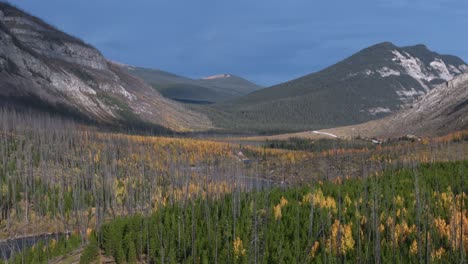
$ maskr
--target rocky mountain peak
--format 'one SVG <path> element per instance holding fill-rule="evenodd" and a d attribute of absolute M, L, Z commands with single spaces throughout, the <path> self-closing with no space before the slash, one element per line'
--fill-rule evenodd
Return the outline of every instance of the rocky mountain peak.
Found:
<path fill-rule="evenodd" d="M 390 42 L 383 42 L 366 48 L 335 64 L 320 71 L 277 85 L 254 92 L 228 103 L 223 106 L 244 122 L 251 122 L 249 126 L 260 129 L 266 126 L 284 129 L 293 127 L 297 130 L 305 130 L 354 124 L 380 118 L 410 107 L 417 100 L 439 85 L 451 80 L 455 77 L 467 72 L 468 66 L 463 60 L 455 56 L 442 55 L 429 49 L 423 45 L 400 47 Z"/>
<path fill-rule="evenodd" d="M 461 74 L 468 72 L 468 66 L 464 61 L 457 57 L 448 55 L 441 55 L 432 51 L 425 44 L 419 44 L 412 46 L 402 47 L 398 47 L 390 42 L 383 42 L 370 47 L 363 50 L 345 61 L 348 64 L 353 66 L 352 72 L 348 73 L 346 79 L 366 78 L 367 79 L 379 79 L 384 82 L 393 82 L 391 88 L 399 98 L 402 106 L 409 105 L 418 98 L 426 93 L 439 84 L 446 82 Z M 389 106 L 379 106 L 385 108 Z M 395 82 L 396 78 L 400 81 Z"/>

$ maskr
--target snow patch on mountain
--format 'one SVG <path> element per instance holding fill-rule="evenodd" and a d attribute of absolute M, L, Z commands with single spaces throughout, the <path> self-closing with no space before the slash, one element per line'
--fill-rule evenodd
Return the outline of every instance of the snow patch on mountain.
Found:
<path fill-rule="evenodd" d="M 354 73 L 350 73 L 347 75 L 347 79 L 348 78 L 354 77 L 359 75 L 372 76 L 370 75 L 378 74 L 382 77 L 396 76 L 400 76 L 401 74 L 402 73 L 398 71 L 387 67 L 382 67 L 382 68 L 375 70 L 367 69 L 361 72 Z"/>
<path fill-rule="evenodd" d="M 436 79 L 441 79 L 447 81 L 453 80 L 454 76 L 460 74 L 464 72 L 468 72 L 468 66 L 463 64 L 457 67 L 451 65 L 447 65 L 441 58 L 436 58 L 426 66 L 420 59 L 412 56 L 408 52 L 403 52 L 403 54 L 396 50 L 391 51 L 395 57 L 391 60 L 397 63 L 405 69 L 406 73 L 418 81 L 428 92 L 429 88 L 424 81 L 429 82 Z"/>
<path fill-rule="evenodd" d="M 338 136 L 334 134 L 330 133 L 317 131 L 313 131 L 314 134 L 317 134 L 329 136 L 334 138 L 338 138 Z"/>
<path fill-rule="evenodd" d="M 201 79 L 206 80 L 212 80 L 217 79 L 228 78 L 232 76 L 229 74 L 220 74 L 218 75 L 204 77 Z"/>
<path fill-rule="evenodd" d="M 347 76 L 347 78 L 351 78 L 356 76 L 360 74 L 358 73 L 349 73 Z"/>
<path fill-rule="evenodd" d="M 350 78 L 355 77 L 361 75 L 370 76 L 374 74 L 375 72 L 369 69 L 367 69 L 361 72 L 349 73 L 347 76 L 347 78 Z"/>
<path fill-rule="evenodd" d="M 459 68 L 462 72 L 467 73 L 468 73 L 468 66 L 466 65 L 460 65 Z"/>
<path fill-rule="evenodd" d="M 372 115 L 376 115 L 380 113 L 390 113 L 392 112 L 389 108 L 385 107 L 375 107 L 377 108 L 373 108 L 367 109 L 367 112 Z"/>
<path fill-rule="evenodd" d="M 451 73 L 457 74 L 461 74 L 462 72 L 456 67 L 452 65 L 448 65 L 448 68 Z"/>
<path fill-rule="evenodd" d="M 377 70 L 377 71 L 381 76 L 382 77 L 388 77 L 393 75 L 394 76 L 400 76 L 401 73 L 398 71 L 391 69 L 387 67 L 382 67 L 382 68 Z"/>
<path fill-rule="evenodd" d="M 430 64 L 431 67 L 438 72 L 439 72 L 439 76 L 438 77 L 447 81 L 452 79 L 453 77 L 448 70 L 446 65 L 442 60 L 437 58 L 433 61 Z"/>
<path fill-rule="evenodd" d="M 433 77 L 427 74 L 423 70 L 424 65 L 421 61 L 420 59 L 412 57 L 412 56 L 405 52 L 406 56 L 402 55 L 399 51 L 395 50 L 391 52 L 395 55 L 395 56 L 392 60 L 400 64 L 405 70 L 407 74 L 416 79 L 429 81 L 433 79 Z"/>
<path fill-rule="evenodd" d="M 441 79 L 447 81 L 452 80 L 454 76 L 458 73 L 455 67 L 447 66 L 443 60 L 439 58 L 436 58 L 426 66 L 419 58 L 413 57 L 407 52 L 403 52 L 403 54 L 396 50 L 393 50 L 394 58 L 391 60 L 397 63 L 402 67 L 403 67 L 406 73 L 420 83 L 421 86 L 428 92 L 430 88 L 427 83 L 437 79 Z M 468 66 L 462 65 L 465 66 L 468 70 Z"/>
<path fill-rule="evenodd" d="M 416 89 L 412 88 L 409 90 L 404 90 L 396 91 L 397 95 L 404 98 L 411 97 L 419 96 L 420 95 L 424 95 L 425 93 L 421 91 L 417 91 Z"/>
<path fill-rule="evenodd" d="M 374 72 L 371 70 L 368 69 L 364 71 L 364 74 L 368 76 L 372 75 Z"/>

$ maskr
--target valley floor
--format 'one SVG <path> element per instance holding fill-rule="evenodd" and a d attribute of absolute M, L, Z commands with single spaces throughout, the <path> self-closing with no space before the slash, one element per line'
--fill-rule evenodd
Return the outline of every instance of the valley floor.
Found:
<path fill-rule="evenodd" d="M 44 251 L 34 249 L 27 252 L 32 258 L 46 261 L 49 257 L 70 254 L 64 258 L 75 262 L 79 255 L 91 256 L 100 250 L 112 258 L 129 261 L 141 258 L 144 251 L 134 239 L 137 255 L 129 256 L 128 240 L 141 233 L 133 233 L 129 239 L 124 232 L 118 241 L 125 241 L 121 249 L 104 238 L 117 219 L 122 219 L 122 224 L 117 224 L 115 232 L 121 232 L 126 220 L 141 216 L 141 222 L 149 221 L 147 228 L 157 228 L 149 233 L 173 239 L 178 233 L 164 233 L 167 228 L 176 228 L 172 223 L 180 223 L 186 240 L 174 240 L 176 252 L 173 244 L 161 245 L 156 237 L 149 256 L 185 262 L 193 255 L 212 263 L 214 255 L 206 241 L 196 242 L 198 250 L 189 245 L 199 237 L 186 238 L 191 232 L 209 234 L 218 239 L 218 257 L 226 256 L 232 263 L 255 259 L 273 263 L 289 260 L 301 247 L 301 259 L 306 260 L 314 241 L 322 245 L 316 252 L 324 261 L 343 257 L 353 259 L 360 250 L 375 250 L 375 239 L 357 240 L 357 225 L 346 226 L 357 220 L 343 210 L 355 204 L 345 205 L 345 189 L 354 203 L 359 197 L 358 190 L 374 188 L 374 195 L 390 186 L 392 177 L 410 177 L 404 188 L 415 188 L 414 176 L 425 171 L 428 175 L 418 190 L 400 190 L 402 195 L 407 196 L 405 206 L 412 206 L 412 217 L 399 224 L 416 225 L 414 206 L 408 194 L 417 192 L 429 196 L 434 195 L 427 186 L 441 184 L 435 190 L 446 195 L 449 187 L 454 196 L 460 195 L 464 200 L 463 183 L 457 177 L 464 179 L 468 148 L 466 133 L 456 133 L 441 137 L 390 141 L 375 145 L 365 140 L 325 139 L 306 141 L 266 141 L 248 138 L 226 139 L 199 139 L 158 137 L 108 133 L 62 120 L 40 117 L 31 122 L 26 116 L 10 114 L 0 126 L 0 190 L 1 202 L 0 235 L 5 238 L 52 232 L 72 232 L 75 242 L 58 241 L 58 246 L 42 245 Z M 300 204 L 309 191 L 315 199 L 323 199 L 323 205 L 309 206 L 307 210 L 325 210 L 317 216 L 323 223 L 309 231 L 305 230 L 280 238 L 268 237 L 272 230 L 280 236 L 288 234 L 276 229 L 280 211 L 287 220 L 295 210 L 302 216 Z M 333 243 L 333 228 L 345 231 L 351 227 L 355 244 L 351 253 L 334 255 L 327 251 L 327 243 Z M 449 226 L 452 215 L 447 211 L 442 214 L 437 210 L 424 225 L 419 219 L 419 230 L 426 230 L 436 217 L 443 217 Z M 224 218 L 211 218 L 199 227 L 195 225 L 218 210 L 230 210 Z M 320 236 L 322 240 L 301 239 L 296 241 L 294 237 L 304 232 Z M 178 222 L 178 211 L 195 212 L 184 222 Z M 457 250 L 441 237 L 436 243 L 446 250 Z M 80 252 L 79 247 L 86 244 L 95 245 L 97 249 Z M 371 224 L 363 234 L 377 236 Z M 251 237 L 254 230 L 262 230 L 264 237 Z M 335 204 L 337 211 L 326 212 L 326 207 Z M 377 213 L 368 211 L 367 219 L 375 218 Z M 379 204 L 386 210 L 395 209 L 389 204 Z M 167 219 L 161 219 L 159 213 L 168 212 Z M 434 178 L 432 168 L 443 178 Z M 408 243 L 415 240 L 416 233 L 412 233 Z M 258 206 L 257 214 L 252 215 L 253 206 Z M 278 245 L 272 245 L 270 241 L 284 241 Z M 430 202 L 426 196 L 421 196 L 422 201 Z M 336 219 L 346 222 L 333 225 Z M 236 225 L 244 231 L 233 231 Z M 454 182 L 446 182 L 450 174 Z M 393 194 L 382 198 L 392 200 Z M 232 230 L 220 235 L 221 230 Z M 282 202 L 282 196 L 289 202 Z M 266 224 L 271 230 L 264 230 Z M 431 202 L 428 206 L 437 206 Z"/>

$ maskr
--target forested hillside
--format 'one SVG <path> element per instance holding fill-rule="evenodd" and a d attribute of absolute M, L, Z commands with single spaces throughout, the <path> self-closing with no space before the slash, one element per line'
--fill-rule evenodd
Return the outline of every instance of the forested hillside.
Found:
<path fill-rule="evenodd" d="M 215 105 L 204 112 L 212 119 L 216 126 L 239 132 L 266 132 L 273 133 L 312 130 L 356 124 L 384 117 L 412 104 L 416 100 L 438 85 L 446 82 L 468 71 L 468 65 L 461 59 L 455 56 L 442 55 L 430 50 L 424 45 L 419 45 L 404 47 L 399 47 L 389 42 L 383 42 L 364 49 L 343 60 L 320 71 L 264 89 L 255 92 L 237 99 Z"/>

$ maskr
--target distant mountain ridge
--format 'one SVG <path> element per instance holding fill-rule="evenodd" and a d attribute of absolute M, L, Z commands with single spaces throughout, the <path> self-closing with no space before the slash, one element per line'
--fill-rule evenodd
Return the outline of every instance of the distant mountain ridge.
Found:
<path fill-rule="evenodd" d="M 39 109 L 81 118 L 108 125 L 122 125 L 130 127 L 145 126 L 181 131 L 203 131 L 221 128 L 229 132 L 266 133 L 313 130 L 361 123 L 387 116 L 406 108 L 421 97 L 429 93 L 436 87 L 446 87 L 468 73 L 468 65 L 460 58 L 450 55 L 441 55 L 422 45 L 398 47 L 389 42 L 383 42 L 362 50 L 346 59 L 319 72 L 264 89 L 240 77 L 230 74 L 214 75 L 195 80 L 159 70 L 140 68 L 109 61 L 96 49 L 83 41 L 58 30 L 40 19 L 30 15 L 8 4 L 0 2 L 0 105 L 11 105 Z M 462 97 L 460 103 L 452 110 L 457 113 L 466 106 L 466 97 Z M 208 106 L 196 106 L 192 104 L 211 104 Z M 166 98 L 190 104 L 182 104 Z M 467 96 L 463 92 L 459 96 Z"/>
<path fill-rule="evenodd" d="M 442 55 L 429 50 L 425 45 L 418 45 L 406 47 L 398 47 L 389 42 L 383 42 L 365 49 L 338 63 L 318 72 L 271 87 L 260 90 L 234 100 L 216 105 L 215 109 L 219 110 L 218 116 L 227 116 L 237 121 L 235 127 L 240 130 L 259 131 L 293 131 L 325 128 L 360 123 L 385 116 L 395 112 L 410 104 L 439 84 L 446 82 L 456 76 L 468 72 L 468 65 L 460 58 L 449 55 Z M 233 128 L 233 126 L 220 119 L 214 119 L 218 125 Z"/>
<path fill-rule="evenodd" d="M 353 137 L 357 136 L 374 137 L 393 137 L 404 136 L 408 134 L 414 134 L 419 136 L 440 135 L 461 130 L 468 130 L 468 73 L 464 73 L 443 84 L 438 85 L 410 107 L 390 116 L 358 125 L 342 127 L 325 130 L 323 131 L 327 133 L 332 133 L 342 137 Z"/>
<path fill-rule="evenodd" d="M 240 77 L 230 74 L 222 74 L 209 76 L 199 79 L 192 79 L 156 69 L 151 69 L 129 66 L 126 68 L 129 73 L 144 80 L 164 96 L 171 99 L 183 102 L 198 104 L 221 102 L 234 99 L 250 93 L 263 88 Z"/>
<path fill-rule="evenodd" d="M 140 79 L 128 74 L 122 66 L 106 60 L 100 52 L 93 47 L 76 38 L 58 30 L 36 17 L 30 15 L 8 4 L 0 2 L 0 103 L 26 107 L 38 107 L 56 112 L 78 116 L 104 124 L 136 126 L 157 126 L 179 131 L 202 130 L 211 128 L 211 122 L 206 116 L 189 110 L 182 105 L 166 99 Z"/>

